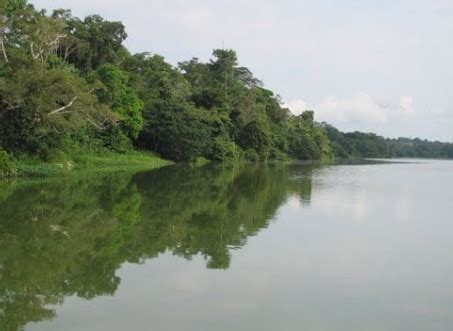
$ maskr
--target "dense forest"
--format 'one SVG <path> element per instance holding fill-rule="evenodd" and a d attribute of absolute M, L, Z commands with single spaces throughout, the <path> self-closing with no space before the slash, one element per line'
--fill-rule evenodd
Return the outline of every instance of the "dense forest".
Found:
<path fill-rule="evenodd" d="M 175 67 L 166 62 L 162 56 L 148 53 L 131 54 L 123 44 L 127 36 L 125 26 L 120 22 L 108 21 L 97 15 L 80 18 L 73 16 L 70 10 L 39 11 L 25 0 L 0 0 L 0 170 L 13 166 L 14 160 L 26 156 L 45 161 L 71 160 L 72 156 L 90 152 L 112 151 L 116 153 L 126 153 L 137 149 L 151 151 L 167 159 L 186 162 L 202 158 L 215 161 L 238 160 L 260 161 L 294 159 L 330 159 L 334 157 L 391 157 L 396 156 L 453 157 L 453 145 L 406 139 L 389 140 L 372 134 L 356 133 L 343 133 L 328 125 L 315 122 L 313 111 L 306 111 L 297 117 L 284 107 L 279 97 L 269 90 L 245 67 L 239 65 L 237 55 L 233 50 L 215 49 L 209 62 L 203 62 L 195 58 L 180 63 Z"/>

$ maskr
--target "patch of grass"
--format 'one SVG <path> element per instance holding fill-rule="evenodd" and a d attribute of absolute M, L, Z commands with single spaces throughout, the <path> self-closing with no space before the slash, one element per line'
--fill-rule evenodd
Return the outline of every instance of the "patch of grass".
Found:
<path fill-rule="evenodd" d="M 38 162 L 34 160 L 22 160 L 18 162 L 16 167 L 18 176 L 31 177 L 42 177 L 62 175 L 69 172 L 69 170 L 65 169 L 61 166 L 59 164 L 42 162 Z"/>
<path fill-rule="evenodd" d="M 156 155 L 150 152 L 133 151 L 123 154 L 111 152 L 94 153 L 90 153 L 75 155 L 71 158 L 76 168 L 103 167 L 129 168 L 134 167 L 150 169 L 164 166 L 170 164 L 171 162 L 163 159 Z"/>
<path fill-rule="evenodd" d="M 52 177 L 64 175 L 75 172 L 86 171 L 119 171 L 124 170 L 131 171 L 150 170 L 171 164 L 171 162 L 163 159 L 156 155 L 150 152 L 134 151 L 122 154 L 107 151 L 97 153 L 93 152 L 84 152 L 76 153 L 59 157 L 58 161 L 45 162 L 37 159 L 27 157 L 19 158 L 16 162 L 17 175 L 25 177 Z"/>
<path fill-rule="evenodd" d="M 209 160 L 203 157 L 199 157 L 194 160 L 195 161 L 190 162 L 190 165 L 196 167 L 201 167 L 205 165 L 210 162 Z"/>

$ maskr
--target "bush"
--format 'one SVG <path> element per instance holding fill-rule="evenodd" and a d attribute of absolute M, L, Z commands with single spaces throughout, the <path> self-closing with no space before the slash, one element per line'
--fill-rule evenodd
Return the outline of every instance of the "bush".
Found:
<path fill-rule="evenodd" d="M 235 160 L 241 157 L 241 149 L 232 141 L 227 138 L 219 137 L 214 142 L 211 153 L 210 152 L 209 158 L 216 161 L 222 161 Z"/>
<path fill-rule="evenodd" d="M 129 151 L 133 150 L 132 142 L 129 138 L 120 128 L 116 126 L 112 126 L 101 134 L 101 138 L 104 142 L 104 147 L 112 151 L 120 153 L 125 153 Z"/>
<path fill-rule="evenodd" d="M 269 159 L 273 160 L 282 161 L 287 161 L 289 158 L 287 154 L 280 150 L 276 148 L 271 148 L 269 154 Z"/>
<path fill-rule="evenodd" d="M 268 158 L 269 154 L 270 143 L 269 130 L 266 125 L 259 121 L 250 121 L 247 125 L 243 127 L 239 134 L 238 141 L 238 145 L 245 150 L 251 150 L 253 149 L 260 159 L 264 161 Z"/>
<path fill-rule="evenodd" d="M 165 158 L 177 161 L 194 161 L 198 156 L 203 156 L 212 144 L 212 135 L 209 123 L 209 113 L 203 110 L 197 109 L 190 105 L 186 104 L 179 108 L 169 109 L 159 109 L 152 112 L 145 112 L 145 126 L 139 138 L 141 147 L 155 151 Z"/>
<path fill-rule="evenodd" d="M 250 149 L 246 151 L 245 152 L 245 159 L 250 162 L 260 162 L 260 155 L 254 149 Z"/>
<path fill-rule="evenodd" d="M 10 177 L 16 174 L 17 170 L 15 165 L 13 161 L 9 155 L 6 151 L 0 149 L 0 177 Z"/>

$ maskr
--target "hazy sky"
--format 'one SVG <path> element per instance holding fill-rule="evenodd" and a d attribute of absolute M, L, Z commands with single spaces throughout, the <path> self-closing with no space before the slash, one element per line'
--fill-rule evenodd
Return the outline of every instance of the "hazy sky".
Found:
<path fill-rule="evenodd" d="M 278 93 L 294 113 L 313 108 L 318 121 L 326 121 L 344 130 L 372 131 L 388 136 L 408 136 L 453 141 L 453 10 L 453 0 L 209 0 L 109 0 L 30 0 L 38 8 L 71 8 L 74 15 L 81 16 L 97 13 L 109 20 L 120 20 L 125 24 L 129 35 L 126 44 L 132 52 L 147 51 L 163 55 L 172 64 L 195 57 L 205 60 L 209 59 L 212 49 L 224 46 L 237 50 L 241 64 L 250 68 L 269 88 Z"/>

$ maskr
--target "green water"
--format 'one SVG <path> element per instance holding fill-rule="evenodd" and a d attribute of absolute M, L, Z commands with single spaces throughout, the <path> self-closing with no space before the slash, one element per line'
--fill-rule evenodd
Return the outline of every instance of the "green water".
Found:
<path fill-rule="evenodd" d="M 249 166 L 240 168 L 171 166 L 147 173 L 86 175 L 50 181 L 19 181 L 0 184 L 0 330 L 211 330 L 308 330 L 312 331 L 349 330 L 388 330 L 433 331 L 453 330 L 453 161 L 428 161 L 388 164 L 350 164 L 330 166 L 290 165 Z"/>

